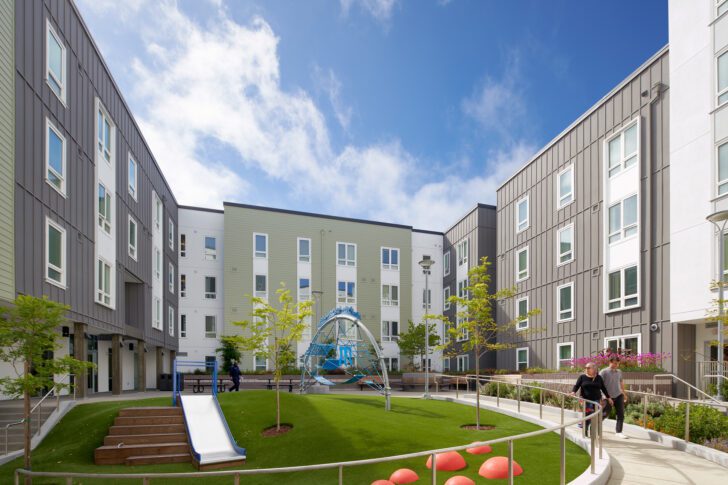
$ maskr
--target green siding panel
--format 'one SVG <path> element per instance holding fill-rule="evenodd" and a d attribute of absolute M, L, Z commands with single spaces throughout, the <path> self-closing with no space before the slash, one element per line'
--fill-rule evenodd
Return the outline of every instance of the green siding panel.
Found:
<path fill-rule="evenodd" d="M 14 0 L 0 0 L 0 300 L 11 301 L 15 296 L 14 234 L 14 202 L 15 116 L 14 57 L 15 49 L 14 45 L 15 29 Z"/>

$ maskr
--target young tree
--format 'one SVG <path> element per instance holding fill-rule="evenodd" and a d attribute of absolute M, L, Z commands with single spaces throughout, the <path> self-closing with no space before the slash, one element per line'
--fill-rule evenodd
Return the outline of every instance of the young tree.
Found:
<path fill-rule="evenodd" d="M 252 319 L 232 323 L 243 330 L 243 334 L 229 337 L 241 350 L 252 351 L 255 355 L 264 357 L 272 363 L 273 367 L 276 397 L 276 430 L 280 432 L 280 382 L 283 370 L 291 361 L 295 361 L 295 344 L 301 337 L 307 324 L 307 318 L 312 315 L 312 301 L 306 301 L 294 303 L 289 291 L 282 282 L 280 287 L 276 292 L 278 303 L 278 309 L 261 297 L 250 297 L 253 306 Z"/>
<path fill-rule="evenodd" d="M 410 358 L 414 361 L 415 356 L 420 356 L 420 362 L 424 362 L 426 353 L 425 338 L 425 323 L 414 324 L 411 320 L 408 323 L 408 330 L 400 334 L 398 343 L 401 355 Z M 436 325 L 433 323 L 428 325 L 429 329 L 429 348 L 437 347 L 440 343 L 440 337 L 437 333 L 436 329 Z"/>
<path fill-rule="evenodd" d="M 510 299 L 516 294 L 516 288 L 506 288 L 495 292 L 490 289 L 491 278 L 488 272 L 491 263 L 483 256 L 480 265 L 471 268 L 468 273 L 468 282 L 463 295 L 454 295 L 449 298 L 450 303 L 456 305 L 458 325 L 452 325 L 447 318 L 441 315 L 427 317 L 443 320 L 450 338 L 443 346 L 443 351 L 449 354 L 456 345 L 461 345 L 464 351 L 473 351 L 475 359 L 476 391 L 476 426 L 480 428 L 480 398 L 479 385 L 480 369 L 479 365 L 480 359 L 487 351 L 499 351 L 516 347 L 515 343 L 499 340 L 497 336 L 511 333 L 515 330 L 518 323 L 540 313 L 539 309 L 533 309 L 524 315 L 519 315 L 507 322 L 498 324 L 495 315 L 496 306 L 497 302 Z M 466 341 L 458 342 L 458 337 L 465 334 L 469 335 Z M 534 328 L 520 331 L 531 333 L 539 330 Z"/>
<path fill-rule="evenodd" d="M 221 337 L 221 346 L 216 349 L 216 352 L 221 354 L 223 359 L 222 370 L 225 373 L 229 373 L 231 367 L 233 362 L 240 362 L 241 357 L 241 353 L 235 341 L 235 339 L 228 336 Z"/>
<path fill-rule="evenodd" d="M 58 390 L 70 387 L 70 384 L 54 383 L 54 376 L 69 374 L 78 374 L 86 369 L 93 368 L 93 364 L 77 360 L 69 356 L 58 358 L 48 357 L 61 346 L 57 341 L 60 336 L 58 330 L 66 321 L 64 316 L 69 307 L 47 299 L 21 295 L 15 299 L 13 306 L 0 308 L 0 361 L 10 363 L 15 376 L 0 378 L 0 387 L 3 393 L 18 398 L 22 396 L 24 401 L 24 465 L 26 469 L 31 469 L 31 432 L 30 399 L 43 390 L 54 386 Z"/>

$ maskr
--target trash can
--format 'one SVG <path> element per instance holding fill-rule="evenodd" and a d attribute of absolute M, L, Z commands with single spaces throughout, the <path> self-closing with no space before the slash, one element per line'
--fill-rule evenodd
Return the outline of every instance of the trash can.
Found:
<path fill-rule="evenodd" d="M 181 393 L 184 389 L 184 375 L 181 373 L 177 373 L 177 390 Z M 171 382 L 171 374 L 170 376 L 170 384 Z"/>
<path fill-rule="evenodd" d="M 159 376 L 159 383 L 158 387 L 160 391 L 172 391 L 172 378 L 171 374 L 167 373 L 161 373 Z"/>

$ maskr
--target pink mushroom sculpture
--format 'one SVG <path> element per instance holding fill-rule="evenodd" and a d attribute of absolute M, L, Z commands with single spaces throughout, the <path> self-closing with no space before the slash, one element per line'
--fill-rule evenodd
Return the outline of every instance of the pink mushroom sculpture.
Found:
<path fill-rule="evenodd" d="M 389 481 L 397 485 L 407 484 L 415 482 L 420 479 L 417 473 L 410 469 L 403 468 L 397 470 L 390 475 Z"/>
<path fill-rule="evenodd" d="M 463 469 L 467 466 L 463 457 L 456 451 L 448 451 L 450 452 L 441 453 L 436 455 L 436 471 L 455 471 Z M 432 457 L 430 456 L 427 461 L 426 465 L 428 469 L 432 469 Z"/>
<path fill-rule="evenodd" d="M 501 479 L 508 478 L 508 458 L 503 456 L 497 456 L 487 459 L 481 466 L 479 470 L 479 475 L 489 479 Z M 524 472 L 522 468 L 514 459 L 513 464 L 514 476 L 520 475 Z"/>

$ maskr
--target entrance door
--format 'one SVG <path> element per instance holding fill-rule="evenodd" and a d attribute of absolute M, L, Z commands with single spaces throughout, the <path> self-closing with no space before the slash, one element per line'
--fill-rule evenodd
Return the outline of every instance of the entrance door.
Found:
<path fill-rule="evenodd" d="M 96 336 L 89 336 L 87 343 L 88 346 L 87 357 L 88 362 L 95 364 L 95 368 L 89 370 L 87 376 L 87 393 L 94 393 L 98 392 L 98 374 L 97 370 L 98 364 L 98 341 Z"/>

